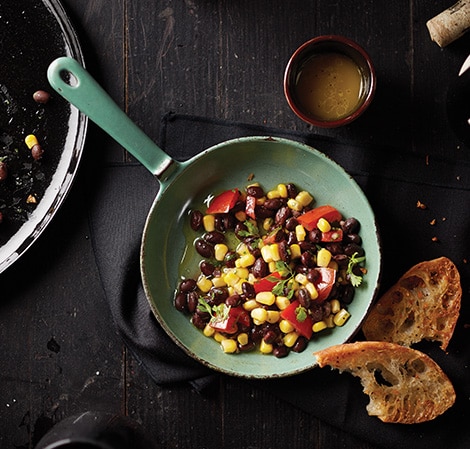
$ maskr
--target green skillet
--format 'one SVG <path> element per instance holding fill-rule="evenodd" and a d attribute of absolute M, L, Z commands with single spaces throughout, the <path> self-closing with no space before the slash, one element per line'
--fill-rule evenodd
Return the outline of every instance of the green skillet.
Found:
<path fill-rule="evenodd" d="M 381 262 L 380 242 L 373 212 L 364 194 L 352 178 L 337 164 L 315 149 L 300 143 L 274 137 L 248 137 L 227 141 L 210 148 L 185 162 L 176 161 L 166 154 L 135 125 L 86 71 L 73 59 L 66 57 L 53 61 L 48 70 L 48 80 L 56 91 L 85 114 L 139 160 L 159 181 L 159 190 L 147 218 L 141 243 L 141 272 L 143 284 L 151 309 L 159 323 L 176 344 L 192 357 L 212 369 L 231 375 L 249 378 L 268 378 L 289 376 L 315 367 L 317 363 L 313 352 L 329 346 L 346 342 L 352 338 L 358 330 L 368 311 L 379 286 Z M 366 254 L 368 272 L 349 309 L 351 316 L 344 326 L 318 334 L 303 353 L 292 353 L 281 359 L 255 352 L 232 354 L 224 354 L 216 340 L 206 337 L 190 323 L 189 318 L 174 308 L 173 301 L 175 289 L 183 276 L 195 276 L 200 258 L 196 254 L 191 244 L 194 237 L 189 231 L 188 212 L 191 206 L 201 207 L 207 197 L 235 187 L 245 187 L 251 175 L 268 190 L 280 183 L 292 182 L 313 194 L 318 204 L 328 203 L 336 206 L 346 216 L 355 216 L 361 223 L 361 233 Z"/>

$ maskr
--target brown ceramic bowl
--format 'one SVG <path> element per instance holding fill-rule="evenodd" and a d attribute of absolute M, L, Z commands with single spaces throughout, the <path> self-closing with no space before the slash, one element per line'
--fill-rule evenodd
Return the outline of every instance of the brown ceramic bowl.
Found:
<path fill-rule="evenodd" d="M 298 48 L 291 57 L 286 68 L 284 78 L 284 91 L 288 104 L 295 114 L 305 122 L 317 127 L 330 128 L 337 127 L 349 124 L 361 115 L 371 103 L 376 89 L 376 74 L 369 55 L 356 43 L 345 37 L 334 35 L 325 35 L 311 39 Z"/>

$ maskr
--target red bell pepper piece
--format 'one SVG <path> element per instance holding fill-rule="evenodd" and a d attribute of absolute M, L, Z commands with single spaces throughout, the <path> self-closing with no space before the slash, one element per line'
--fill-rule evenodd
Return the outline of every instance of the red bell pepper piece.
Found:
<path fill-rule="evenodd" d="M 313 333 L 313 321 L 310 315 L 305 311 L 305 313 L 299 313 L 299 308 L 301 307 L 299 301 L 295 300 L 285 309 L 281 313 L 281 317 L 286 320 L 290 322 L 298 333 L 308 339 L 310 339 Z"/>
<path fill-rule="evenodd" d="M 322 218 L 326 219 L 330 223 L 338 221 L 342 219 L 342 215 L 337 209 L 330 205 L 322 205 L 303 214 L 297 217 L 297 221 L 307 230 L 310 231 L 316 228 L 319 219 Z"/>
<path fill-rule="evenodd" d="M 207 214 L 226 213 L 230 211 L 234 207 L 240 196 L 240 191 L 237 188 L 229 190 L 223 192 L 214 198 L 211 202 L 207 210 Z"/>
<path fill-rule="evenodd" d="M 322 233 L 321 240 L 323 242 L 341 242 L 343 239 L 343 230 L 341 229 L 331 229 L 330 231 Z"/>
<path fill-rule="evenodd" d="M 247 312 L 241 307 L 230 307 L 227 316 L 214 315 L 209 324 L 212 328 L 220 332 L 231 334 L 235 334 L 238 330 L 238 321 L 245 326 L 250 326 L 250 318 Z"/>
<path fill-rule="evenodd" d="M 257 281 L 255 281 L 253 285 L 256 293 L 268 291 L 272 291 L 272 290 L 282 278 L 282 275 L 278 272 L 274 272 L 272 273 L 271 273 L 267 276 Z"/>
<path fill-rule="evenodd" d="M 256 220 L 256 211 L 255 213 L 256 205 L 256 199 L 254 196 L 248 195 L 246 198 L 246 203 L 245 212 L 247 216 L 255 220 Z"/>
<path fill-rule="evenodd" d="M 324 267 L 319 267 L 314 269 L 320 274 L 314 282 L 313 282 L 318 293 L 317 301 L 323 301 L 327 299 L 330 294 L 333 287 L 336 281 L 336 270 L 330 268 Z"/>

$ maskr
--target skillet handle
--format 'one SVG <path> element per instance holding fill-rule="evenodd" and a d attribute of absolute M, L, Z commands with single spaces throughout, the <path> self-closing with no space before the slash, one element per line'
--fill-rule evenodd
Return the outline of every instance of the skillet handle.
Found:
<path fill-rule="evenodd" d="M 153 174 L 157 177 L 162 178 L 165 171 L 171 166 L 175 167 L 178 163 L 169 156 L 162 150 L 129 118 L 94 79 L 75 59 L 68 57 L 60 57 L 51 63 L 47 72 L 48 81 L 57 92 L 74 106 L 87 116 L 134 156 Z M 69 74 L 69 81 L 65 81 L 63 76 Z"/>

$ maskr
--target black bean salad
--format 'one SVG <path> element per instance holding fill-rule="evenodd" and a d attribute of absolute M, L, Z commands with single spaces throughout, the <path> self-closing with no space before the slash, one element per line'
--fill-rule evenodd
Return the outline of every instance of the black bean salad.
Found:
<path fill-rule="evenodd" d="M 281 358 L 292 352 L 303 352 L 310 340 L 323 331 L 344 325 L 350 316 L 347 308 L 367 271 L 364 266 L 365 254 L 359 233 L 360 224 L 356 218 L 345 217 L 332 205 L 316 205 L 314 197 L 308 192 L 300 190 L 292 183 L 278 185 L 268 192 L 258 183 L 252 183 L 242 190 L 236 188 L 223 192 L 211 199 L 206 211 L 191 210 L 189 216 L 191 228 L 201 234 L 194 241 L 196 251 L 202 257 L 197 278 L 186 278 L 181 281 L 175 293 L 174 304 L 177 310 L 190 315 L 192 324 L 203 331 L 205 336 L 216 339 L 227 354 L 255 350 Z"/>

